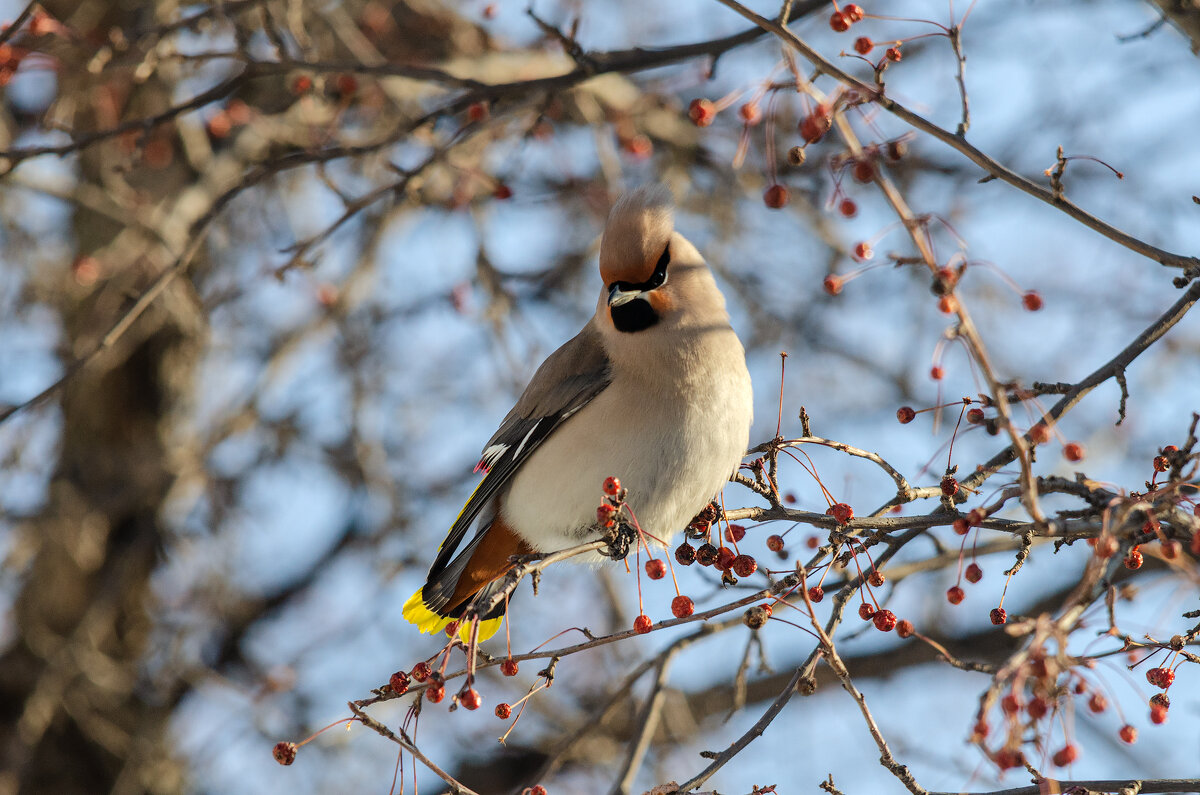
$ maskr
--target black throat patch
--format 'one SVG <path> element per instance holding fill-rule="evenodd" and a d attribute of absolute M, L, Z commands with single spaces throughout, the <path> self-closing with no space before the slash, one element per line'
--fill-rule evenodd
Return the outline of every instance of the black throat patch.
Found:
<path fill-rule="evenodd" d="M 610 308 L 611 318 L 616 329 L 621 332 L 631 333 L 647 329 L 658 322 L 659 317 L 649 302 L 641 298 L 637 298 L 619 306 Z"/>

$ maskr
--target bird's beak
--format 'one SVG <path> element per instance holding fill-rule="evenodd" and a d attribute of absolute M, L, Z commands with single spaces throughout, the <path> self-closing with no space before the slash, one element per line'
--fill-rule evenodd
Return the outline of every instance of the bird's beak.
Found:
<path fill-rule="evenodd" d="M 614 284 L 609 291 L 608 303 L 610 307 L 618 307 L 642 296 L 645 292 L 638 290 L 633 290 L 627 291 L 620 288 L 619 284 Z"/>

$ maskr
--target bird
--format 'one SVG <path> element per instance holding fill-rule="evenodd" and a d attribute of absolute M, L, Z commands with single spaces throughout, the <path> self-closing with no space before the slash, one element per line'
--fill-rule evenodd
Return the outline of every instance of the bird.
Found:
<path fill-rule="evenodd" d="M 642 530 L 665 545 L 720 492 L 746 453 L 753 414 L 752 387 L 742 344 L 732 328 L 723 297 L 708 265 L 692 243 L 675 230 L 672 195 L 662 186 L 647 186 L 623 195 L 611 209 L 600 241 L 599 268 L 603 283 L 594 315 L 579 333 L 548 356 L 483 450 L 476 470 L 486 472 L 452 524 L 429 569 L 426 581 L 404 604 L 403 617 L 423 632 L 437 633 L 462 617 L 473 600 L 497 593 L 515 555 L 557 551 L 603 537 L 597 513 L 606 477 L 618 477 Z M 500 628 L 507 605 L 504 599 L 481 615 L 476 639 L 485 640 Z M 574 560 L 601 562 L 604 556 L 590 551 Z"/>

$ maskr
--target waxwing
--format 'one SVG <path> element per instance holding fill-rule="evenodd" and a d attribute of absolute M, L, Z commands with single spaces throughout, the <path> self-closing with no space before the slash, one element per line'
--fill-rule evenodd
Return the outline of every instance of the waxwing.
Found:
<path fill-rule="evenodd" d="M 459 617 L 478 594 L 485 599 L 510 567 L 513 555 L 556 551 L 601 537 L 597 514 L 605 478 L 616 475 L 627 490 L 626 500 L 647 533 L 667 544 L 721 489 L 746 453 L 752 416 L 752 391 L 742 345 L 731 327 L 722 296 L 705 261 L 690 242 L 674 230 L 670 194 L 662 188 L 643 188 L 626 195 L 612 208 L 601 242 L 599 264 L 604 285 L 593 318 L 539 367 L 525 391 L 485 446 L 477 469 L 487 472 L 454 522 L 430 568 L 426 583 L 404 605 L 403 616 L 423 632 L 437 632 Z M 504 603 L 481 616 L 479 639 L 490 637 L 502 624 Z M 572 559 L 601 560 L 593 553 Z"/>

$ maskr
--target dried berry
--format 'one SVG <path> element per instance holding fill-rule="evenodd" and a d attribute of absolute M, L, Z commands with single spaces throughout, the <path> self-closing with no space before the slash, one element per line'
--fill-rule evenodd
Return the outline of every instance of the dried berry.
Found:
<path fill-rule="evenodd" d="M 907 638 L 912 636 L 915 630 L 914 626 L 910 620 L 906 619 L 903 619 L 898 622 L 896 627 L 897 635 L 902 638 Z"/>
<path fill-rule="evenodd" d="M 766 623 L 770 615 L 769 609 L 761 605 L 756 605 L 748 609 L 743 616 L 743 623 L 751 629 L 756 630 L 762 628 Z"/>
<path fill-rule="evenodd" d="M 613 476 L 609 476 L 604 481 L 602 486 L 604 494 L 611 496 L 617 496 L 621 490 L 621 483 L 619 479 Z"/>
<path fill-rule="evenodd" d="M 295 743 L 282 741 L 276 744 L 273 748 L 273 757 L 280 765 L 287 766 L 292 764 L 295 760 L 297 752 L 297 747 Z"/>
<path fill-rule="evenodd" d="M 869 603 L 863 602 L 858 609 L 858 616 L 865 621 L 872 619 L 876 612 L 874 608 Z"/>
<path fill-rule="evenodd" d="M 768 537 L 766 543 L 767 548 L 771 551 L 776 552 L 781 552 L 784 548 L 784 540 L 782 536 L 776 534 Z"/>
<path fill-rule="evenodd" d="M 968 565 L 964 573 L 965 579 L 972 584 L 977 583 L 982 579 L 983 575 L 982 569 L 978 564 L 974 562 Z"/>
<path fill-rule="evenodd" d="M 696 560 L 696 552 L 695 548 L 685 541 L 678 546 L 674 552 L 676 561 L 684 566 L 689 566 Z"/>
<path fill-rule="evenodd" d="M 1077 747 L 1073 744 L 1069 743 L 1053 754 L 1053 763 L 1059 767 L 1064 767 L 1069 765 L 1076 761 L 1078 757 Z"/>
<path fill-rule="evenodd" d="M 718 551 L 717 555 L 716 566 L 719 570 L 724 571 L 730 570 L 736 557 L 736 553 L 729 547 L 721 547 Z"/>
<path fill-rule="evenodd" d="M 1138 735 L 1136 727 L 1126 724 L 1119 729 L 1119 736 L 1121 740 L 1127 744 L 1132 744 L 1136 742 Z"/>
<path fill-rule="evenodd" d="M 645 634 L 651 631 L 653 623 L 649 617 L 643 614 L 636 616 L 634 623 L 634 631 L 638 634 Z"/>
<path fill-rule="evenodd" d="M 411 678 L 416 681 L 422 683 L 426 681 L 431 674 L 431 670 L 430 665 L 426 662 L 418 662 L 411 671 Z"/>
<path fill-rule="evenodd" d="M 718 551 L 716 547 L 708 543 L 704 543 L 696 551 L 695 561 L 703 566 L 710 566 L 717 562 L 718 556 Z"/>
<path fill-rule="evenodd" d="M 655 580 L 661 579 L 665 576 L 667 569 L 666 565 L 663 560 L 655 559 L 647 560 L 644 566 L 647 575 L 650 579 Z"/>
<path fill-rule="evenodd" d="M 519 665 L 513 658 L 507 658 L 500 664 L 501 671 L 504 676 L 509 677 L 515 676 L 519 670 Z"/>
<path fill-rule="evenodd" d="M 690 597 L 683 595 L 678 595 L 672 601 L 671 607 L 673 615 L 677 618 L 685 618 L 692 615 L 694 611 L 694 604 Z"/>
<path fill-rule="evenodd" d="M 962 588 L 956 585 L 948 589 L 946 593 L 947 600 L 954 605 L 960 604 L 963 601 L 965 594 Z"/>
<path fill-rule="evenodd" d="M 512 715 L 512 709 L 510 704 L 501 702 L 495 707 L 494 714 L 502 720 L 506 720 Z"/>
<path fill-rule="evenodd" d="M 745 536 L 745 529 L 743 526 L 736 524 L 730 524 L 725 531 L 724 535 L 726 542 L 736 543 L 741 541 Z"/>
<path fill-rule="evenodd" d="M 879 631 L 886 632 L 892 631 L 897 626 L 897 619 L 893 612 L 887 609 L 881 609 L 874 614 L 873 619 L 874 625 Z"/>
<path fill-rule="evenodd" d="M 731 567 L 735 574 L 739 577 L 750 577 L 757 569 L 757 561 L 751 556 L 743 554 L 735 557 Z"/>
<path fill-rule="evenodd" d="M 1006 623 L 1007 619 L 1007 613 L 1002 607 L 998 607 L 991 610 L 989 615 L 992 625 L 1001 625 Z"/>
<path fill-rule="evenodd" d="M 807 593 L 810 600 L 815 603 L 822 601 L 824 594 L 823 588 L 818 585 L 809 588 Z"/>
<path fill-rule="evenodd" d="M 867 580 L 871 586 L 877 588 L 882 586 L 886 580 L 885 574 L 877 569 L 872 569 L 868 575 Z"/>
<path fill-rule="evenodd" d="M 902 406 L 897 410 L 896 414 L 898 421 L 902 424 L 906 424 L 911 422 L 915 419 L 916 413 L 914 409 L 908 406 Z"/>
<path fill-rule="evenodd" d="M 395 695 L 401 695 L 407 692 L 410 682 L 410 678 L 405 672 L 397 671 L 390 676 L 389 683 L 389 687 Z"/>

